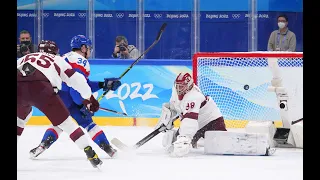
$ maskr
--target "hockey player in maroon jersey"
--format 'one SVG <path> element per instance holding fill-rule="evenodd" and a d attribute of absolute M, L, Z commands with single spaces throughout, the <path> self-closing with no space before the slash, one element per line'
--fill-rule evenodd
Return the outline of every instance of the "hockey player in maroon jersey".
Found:
<path fill-rule="evenodd" d="M 99 107 L 99 103 L 92 95 L 91 89 L 87 83 L 86 79 L 72 68 L 66 61 L 59 56 L 55 56 L 58 52 L 58 48 L 55 42 L 51 41 L 41 41 L 38 47 L 39 52 L 29 54 L 18 59 L 17 64 L 17 141 L 22 134 L 26 124 L 32 115 L 32 106 L 36 107 L 45 114 L 54 126 L 57 126 L 67 133 L 77 146 L 85 152 L 90 163 L 95 167 L 101 166 L 102 162 L 89 144 L 89 141 L 82 130 L 72 119 L 69 112 L 60 98 L 57 94 L 58 90 L 61 89 L 62 82 L 78 91 L 84 99 L 83 104 L 92 112 L 98 111 Z"/>

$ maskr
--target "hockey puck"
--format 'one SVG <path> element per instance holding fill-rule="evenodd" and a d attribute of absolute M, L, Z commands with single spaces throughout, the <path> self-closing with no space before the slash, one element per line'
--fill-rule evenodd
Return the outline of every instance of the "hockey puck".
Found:
<path fill-rule="evenodd" d="M 249 89 L 249 85 L 244 85 L 244 89 L 247 90 Z"/>

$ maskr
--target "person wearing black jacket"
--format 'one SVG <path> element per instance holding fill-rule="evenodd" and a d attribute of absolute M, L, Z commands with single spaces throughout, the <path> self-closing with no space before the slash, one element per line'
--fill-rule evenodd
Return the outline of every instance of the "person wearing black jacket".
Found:
<path fill-rule="evenodd" d="M 32 45 L 32 40 L 31 36 L 29 32 L 25 30 L 22 30 L 20 33 L 19 42 L 21 43 L 17 45 L 17 58 L 19 58 L 27 54 L 36 52 L 36 47 L 33 43 Z"/>

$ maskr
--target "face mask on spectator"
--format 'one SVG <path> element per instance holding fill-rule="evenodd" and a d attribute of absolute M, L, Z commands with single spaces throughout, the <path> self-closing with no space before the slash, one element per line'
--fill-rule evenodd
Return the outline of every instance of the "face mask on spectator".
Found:
<path fill-rule="evenodd" d="M 30 45 L 31 41 L 21 41 L 21 44 Z"/>
<path fill-rule="evenodd" d="M 278 27 L 281 29 L 285 27 L 285 23 L 283 22 L 278 22 Z"/>

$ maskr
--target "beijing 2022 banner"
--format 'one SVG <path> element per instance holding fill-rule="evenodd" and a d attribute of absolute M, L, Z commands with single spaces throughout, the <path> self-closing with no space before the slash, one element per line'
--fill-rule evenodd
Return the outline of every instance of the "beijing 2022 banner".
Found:
<path fill-rule="evenodd" d="M 145 118 L 160 117 L 162 103 L 168 102 L 169 101 L 174 80 L 180 72 L 188 72 L 192 75 L 192 66 L 176 66 L 136 65 L 121 79 L 122 85 L 115 91 L 110 91 L 100 102 L 101 107 L 113 110 L 120 112 L 124 112 L 128 114 L 128 117 L 147 117 Z M 90 80 L 95 81 L 103 81 L 103 78 L 118 77 L 127 69 L 129 65 L 109 65 L 91 64 L 90 68 L 91 68 Z M 124 117 L 121 115 L 103 111 L 97 111 L 94 116 L 111 117 Z M 34 108 L 33 116 L 44 116 L 38 109 Z M 104 91 L 100 90 L 93 95 L 96 97 L 100 97 Z"/>

